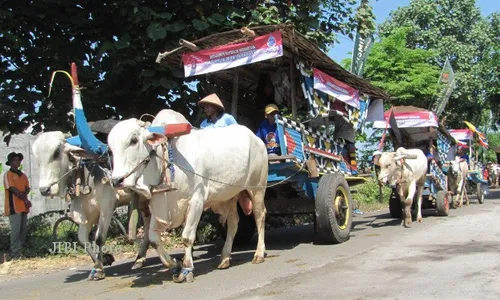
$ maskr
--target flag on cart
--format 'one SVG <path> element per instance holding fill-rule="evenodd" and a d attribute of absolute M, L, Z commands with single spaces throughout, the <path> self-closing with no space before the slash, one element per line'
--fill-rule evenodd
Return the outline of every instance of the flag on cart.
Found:
<path fill-rule="evenodd" d="M 482 139 L 486 139 L 486 137 L 483 133 L 478 130 L 477 129 L 474 125 L 467 121 L 464 121 L 464 122 L 470 130 L 477 134 L 478 134 L 478 136 Z"/>

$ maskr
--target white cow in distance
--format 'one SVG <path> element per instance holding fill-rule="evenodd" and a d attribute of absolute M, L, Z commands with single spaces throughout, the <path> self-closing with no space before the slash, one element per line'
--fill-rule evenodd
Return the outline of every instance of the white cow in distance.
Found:
<path fill-rule="evenodd" d="M 194 131 L 189 134 L 167 140 L 164 135 L 149 131 L 144 124 L 135 119 L 123 120 L 115 126 L 108 136 L 108 144 L 113 153 L 113 167 L 112 180 L 115 186 L 124 189 L 131 189 L 150 198 L 150 210 L 152 215 L 149 234 L 151 243 L 158 253 L 164 265 L 168 268 L 174 268 L 174 282 L 193 281 L 193 269 L 192 250 L 198 224 L 204 208 L 210 208 L 221 215 L 220 219 L 223 224 L 227 220 L 227 235 L 218 268 L 229 268 L 233 241 L 238 225 L 237 201 L 240 197 L 249 199 L 253 205 L 253 210 L 258 232 L 258 243 L 253 262 L 258 263 L 263 262 L 265 249 L 264 236 L 266 210 L 264 204 L 264 196 L 267 182 L 268 168 L 267 152 L 264 143 L 247 128 L 240 125 L 233 125 L 222 128 L 212 128 Z M 184 225 L 182 236 L 185 247 L 185 254 L 181 268 L 166 252 L 162 246 L 159 233 L 165 229 L 179 227 Z M 151 188 L 161 183 L 163 149 L 160 145 L 168 142 L 173 149 L 173 165 L 177 190 L 151 194 Z M 153 121 L 153 125 L 163 123 L 160 116 Z M 146 164 L 140 164 L 148 158 L 152 159 Z"/>
<path fill-rule="evenodd" d="M 422 194 L 426 180 L 427 166 L 427 159 L 421 149 L 407 149 L 400 147 L 394 152 L 378 152 L 374 153 L 374 163 L 380 167 L 380 173 L 378 177 L 379 184 L 386 185 L 384 184 L 396 185 L 399 196 L 401 200 L 401 205 L 403 209 L 403 217 L 402 224 L 406 227 L 411 227 L 412 220 L 411 213 L 411 208 L 416 191 L 418 204 L 417 209 L 417 221 L 422 223 L 421 203 L 422 205 Z"/>
<path fill-rule="evenodd" d="M 447 173 L 448 183 L 448 189 L 454 194 L 453 201 L 453 207 L 462 207 L 463 203 L 463 198 L 466 197 L 466 205 L 469 206 L 469 198 L 467 195 L 466 187 L 467 181 L 467 177 L 469 169 L 467 162 L 464 160 L 460 161 L 460 157 L 456 157 L 454 161 L 450 161 L 450 167 Z"/>

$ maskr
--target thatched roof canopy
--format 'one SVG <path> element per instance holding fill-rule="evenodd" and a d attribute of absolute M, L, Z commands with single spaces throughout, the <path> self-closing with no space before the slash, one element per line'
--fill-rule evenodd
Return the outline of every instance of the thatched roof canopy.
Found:
<path fill-rule="evenodd" d="M 389 95 L 382 89 L 374 86 L 367 80 L 359 77 L 344 69 L 314 44 L 290 25 L 270 25 L 249 28 L 258 36 L 267 34 L 277 30 L 281 30 L 283 39 L 284 53 L 282 64 L 290 63 L 291 57 L 295 56 L 302 61 L 315 67 L 369 96 L 376 99 L 390 99 Z M 248 91 L 255 90 L 259 78 L 259 74 L 263 72 L 273 72 L 276 68 L 276 64 L 269 60 L 240 67 L 239 84 L 240 88 Z M 245 42 L 252 39 L 245 35 L 238 29 L 230 31 L 218 33 L 196 40 L 190 42 L 196 45 L 200 49 L 207 49 L 229 44 Z M 182 54 L 188 52 L 194 52 L 183 46 L 178 48 L 158 55 L 157 62 L 176 68 L 177 67 L 182 68 Z M 231 84 L 233 76 L 232 70 L 225 70 L 212 73 L 206 75 L 210 81 L 225 85 Z"/>

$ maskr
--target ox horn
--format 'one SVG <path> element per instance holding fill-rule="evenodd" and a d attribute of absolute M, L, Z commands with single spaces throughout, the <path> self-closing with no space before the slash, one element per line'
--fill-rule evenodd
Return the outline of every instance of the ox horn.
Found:
<path fill-rule="evenodd" d="M 137 120 L 138 127 L 139 126 L 145 128 L 149 127 L 151 126 L 151 122 L 146 122 L 141 120 Z"/>

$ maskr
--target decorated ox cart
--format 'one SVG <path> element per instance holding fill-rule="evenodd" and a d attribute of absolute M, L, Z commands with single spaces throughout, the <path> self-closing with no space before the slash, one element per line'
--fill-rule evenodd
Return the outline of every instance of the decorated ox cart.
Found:
<path fill-rule="evenodd" d="M 469 169 L 466 188 L 468 194 L 476 194 L 479 203 L 482 204 L 485 196 L 488 192 L 488 182 L 483 176 L 483 169 L 477 159 L 474 159 L 473 151 L 474 137 L 474 132 L 470 129 L 453 129 L 449 130 L 450 134 L 459 142 L 459 146 L 463 149 L 463 157 L 467 156 L 468 158 Z"/>
<path fill-rule="evenodd" d="M 315 231 L 319 239 L 328 242 L 340 243 L 348 240 L 352 224 L 352 203 L 350 186 L 364 182 L 365 178 L 358 175 L 354 139 L 357 130 L 362 130 L 374 104 L 390 98 L 384 91 L 345 70 L 291 26 L 263 26 L 219 33 L 193 41 L 181 40 L 179 48 L 158 55 L 157 62 L 167 67 L 174 74 L 180 73 L 179 67 L 183 66 L 186 80 L 200 80 L 199 88 L 204 94 L 215 93 L 221 98 L 227 112 L 232 114 L 238 123 L 246 126 L 255 132 L 259 123 L 264 119 L 264 107 L 271 103 L 279 105 L 281 113 L 275 116 L 280 155 L 268 157 L 269 169 L 265 204 L 269 214 L 293 214 L 310 213 L 315 216 Z M 243 239 L 251 237 L 256 229 L 253 220 L 240 213 L 240 223 L 237 236 Z"/>
<path fill-rule="evenodd" d="M 440 216 L 447 216 L 449 211 L 451 197 L 448 186 L 448 179 L 445 171 L 447 171 L 446 162 L 454 160 L 456 149 L 456 141 L 441 124 L 439 124 L 437 116 L 432 112 L 424 109 L 411 106 L 399 106 L 393 107 L 388 111 L 384 113 L 384 121 L 375 121 L 373 128 L 388 130 L 391 141 L 395 150 L 400 147 L 408 149 L 416 148 L 420 149 L 430 158 L 432 153 L 432 158 L 428 163 L 428 171 L 423 194 L 422 208 L 436 208 Z M 402 212 L 401 202 L 395 186 L 390 197 L 389 206 L 391 215 L 396 218 L 401 218 Z"/>

